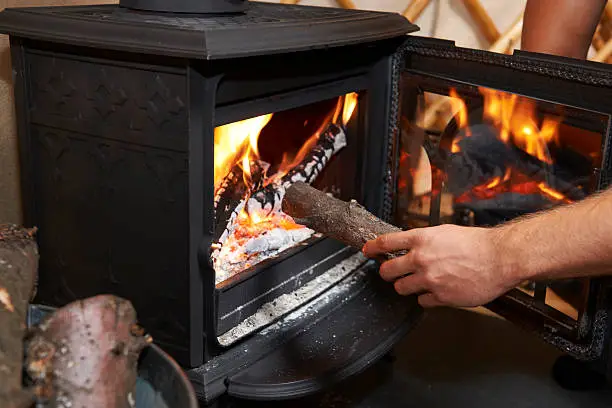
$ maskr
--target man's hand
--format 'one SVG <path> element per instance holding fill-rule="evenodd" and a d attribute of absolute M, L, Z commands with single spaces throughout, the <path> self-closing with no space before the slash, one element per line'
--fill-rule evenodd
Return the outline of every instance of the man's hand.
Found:
<path fill-rule="evenodd" d="M 385 262 L 381 265 L 380 274 L 384 280 L 394 282 L 395 290 L 402 295 L 419 294 L 419 303 L 424 307 L 445 306 L 466 307 L 480 306 L 500 296 L 521 282 L 514 274 L 513 263 L 517 262 L 513 255 L 518 255 L 520 260 L 520 254 L 509 254 L 507 248 L 502 248 L 504 233 L 499 229 L 460 227 L 452 224 L 414 230 L 384 235 L 366 243 L 363 249 L 364 254 L 369 257 L 374 257 L 385 252 L 408 250 L 408 254 Z"/>

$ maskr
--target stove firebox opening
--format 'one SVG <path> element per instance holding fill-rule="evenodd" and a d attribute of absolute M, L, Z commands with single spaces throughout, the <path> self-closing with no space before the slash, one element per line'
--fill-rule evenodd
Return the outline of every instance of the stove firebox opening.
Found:
<path fill-rule="evenodd" d="M 602 164 L 603 136 L 607 130 L 607 116 L 484 87 L 448 83 L 422 90 L 402 116 L 401 152 L 398 175 L 397 222 L 407 228 L 449 223 L 470 226 L 494 226 L 528 214 L 581 200 L 597 189 L 597 175 Z M 526 282 L 509 295 L 533 306 L 541 318 L 554 320 L 561 328 L 578 336 L 579 322 L 588 305 L 589 279 L 550 282 Z"/>
<path fill-rule="evenodd" d="M 331 178 L 325 176 L 329 164 L 345 151 L 350 140 L 346 127 L 356 108 L 358 93 L 349 93 L 342 96 L 293 109 L 258 116 L 216 127 L 214 134 L 214 168 L 216 228 L 217 241 L 213 244 L 212 259 L 218 285 L 247 271 L 257 269 L 265 261 L 279 257 L 283 252 L 295 247 L 307 245 L 319 236 L 311 230 L 302 226 L 281 211 L 281 204 L 285 189 L 298 180 L 315 184 L 332 194 L 353 194 L 337 182 L 341 174 Z M 325 180 L 332 182 L 326 185 Z"/>

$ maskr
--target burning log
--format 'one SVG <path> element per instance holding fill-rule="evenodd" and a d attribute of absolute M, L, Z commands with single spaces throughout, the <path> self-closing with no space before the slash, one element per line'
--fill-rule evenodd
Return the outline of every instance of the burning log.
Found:
<path fill-rule="evenodd" d="M 33 330 L 27 349 L 26 369 L 29 375 L 34 381 L 36 395 L 41 401 L 50 403 L 50 407 L 90 407 L 123 408 L 134 407 L 134 392 L 136 383 L 138 358 L 149 339 L 136 324 L 136 313 L 130 302 L 110 295 L 102 295 L 72 303 L 58 310 L 46 320 Z"/>
<path fill-rule="evenodd" d="M 33 237 L 36 230 L 25 229 L 12 225 L 0 225 L 0 406 L 12 408 L 28 407 L 33 403 L 33 397 L 31 393 L 22 389 L 23 345 L 25 330 L 24 324 L 26 319 L 28 304 L 35 291 L 38 263 L 38 248 Z"/>
<path fill-rule="evenodd" d="M 334 124 L 330 124 L 324 132 L 322 132 L 316 144 L 297 166 L 294 167 L 278 181 L 267 186 L 250 197 L 246 205 L 246 209 L 248 213 L 256 212 L 267 215 L 280 211 L 285 191 L 288 187 L 297 182 L 302 182 L 310 184 L 314 181 L 325 167 L 331 158 L 347 144 L 345 132 L 342 128 Z"/>
<path fill-rule="evenodd" d="M 270 165 L 260 160 L 250 161 L 248 174 L 246 174 L 242 167 L 242 163 L 236 163 L 228 174 L 216 190 L 215 193 L 214 203 L 217 229 L 216 230 L 216 236 L 220 237 L 223 233 L 231 218 L 234 211 L 249 193 L 249 188 L 256 191 L 261 188 L 267 171 Z M 244 182 L 248 179 L 250 183 Z"/>
<path fill-rule="evenodd" d="M 233 210 L 223 231 L 218 242 L 223 243 L 232 233 L 238 216 L 244 209 L 247 214 L 257 214 L 261 217 L 268 217 L 275 213 L 280 212 L 285 189 L 293 183 L 297 181 L 312 183 L 334 155 L 347 145 L 346 136 L 342 128 L 331 123 L 325 131 L 321 133 L 314 147 L 304 156 L 303 160 L 277 181 L 270 184 L 256 192 L 246 201 L 242 200 Z"/>
<path fill-rule="evenodd" d="M 402 231 L 400 229 L 381 220 L 369 212 L 355 201 L 346 202 L 335 198 L 320 191 L 302 182 L 297 182 L 287 189 L 282 205 L 282 210 L 287 214 L 293 217 L 296 222 L 357 249 L 361 249 L 367 241 L 385 234 Z M 390 259 L 405 254 L 405 252 L 384 254 L 384 259 Z"/>
<path fill-rule="evenodd" d="M 244 182 L 246 178 L 250 178 L 256 190 L 261 187 L 264 177 L 269 167 L 269 164 L 259 160 L 249 162 L 249 168 L 250 174 L 246 175 L 242 168 L 242 163 L 237 162 L 215 191 L 214 206 L 216 210 L 222 210 L 231 204 L 231 199 L 238 197 L 241 199 L 247 194 L 247 183 Z"/>

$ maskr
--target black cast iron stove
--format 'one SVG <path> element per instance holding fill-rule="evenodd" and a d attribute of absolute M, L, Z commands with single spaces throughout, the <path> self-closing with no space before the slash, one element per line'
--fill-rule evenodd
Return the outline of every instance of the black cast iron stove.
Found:
<path fill-rule="evenodd" d="M 400 298 L 371 271 L 376 266 L 337 242 L 315 235 L 252 265 L 248 262 L 222 279 L 214 260 L 231 212 L 243 197 L 245 167 L 237 159 L 222 183 L 216 183 L 220 152 L 228 150 L 223 133 L 232 130 L 232 125 L 274 114 L 259 136 L 259 156 L 249 167 L 280 168 L 284 156 L 294 157 L 320 127 L 323 135 L 297 175 L 313 175 L 316 185 L 346 199 L 356 198 L 381 217 L 391 218 L 393 143 L 398 105 L 391 102 L 397 91 L 393 79 L 398 69 L 395 51 L 415 27 L 397 14 L 235 1 L 122 0 L 120 5 L 10 9 L 0 14 L 0 25 L 11 37 L 21 154 L 25 224 L 38 226 L 41 263 L 37 303 L 54 306 L 99 293 L 113 293 L 133 301 L 142 324 L 159 344 L 189 370 L 199 396 L 209 402 L 226 392 L 238 397 L 267 399 L 290 398 L 310 393 L 362 369 L 385 353 L 409 330 L 420 313 L 414 299 Z M 349 94 L 357 99 L 357 106 L 344 122 L 336 112 L 348 103 Z M 261 240 L 265 246 L 274 240 L 274 235 Z"/>
<path fill-rule="evenodd" d="M 8 9 L 0 14 L 0 28 L 10 35 L 20 147 L 24 224 L 38 227 L 41 256 L 37 304 L 56 306 L 99 293 L 112 293 L 132 300 L 144 328 L 187 370 L 200 398 L 208 403 L 225 394 L 250 399 L 289 399 L 309 394 L 360 371 L 389 351 L 415 324 L 422 313 L 413 297 L 400 297 L 376 273 L 377 265 L 352 249 L 293 224 L 275 209 L 288 182 L 304 180 L 344 200 L 354 199 L 384 219 L 409 228 L 451 222 L 467 225 L 491 225 L 526 213 L 580 199 L 608 185 L 612 171 L 609 148 L 612 72 L 608 66 L 526 53 L 503 55 L 456 47 L 453 43 L 405 35 L 417 28 L 398 14 L 225 0 L 122 0 L 120 5 Z M 610 305 L 607 281 L 593 278 L 569 290 L 542 282 L 526 284 L 497 300 L 489 307 L 605 373 L 609 368 Z M 500 115 L 492 96 L 525 109 Z M 550 301 L 553 294 L 567 301 L 568 309 Z"/>

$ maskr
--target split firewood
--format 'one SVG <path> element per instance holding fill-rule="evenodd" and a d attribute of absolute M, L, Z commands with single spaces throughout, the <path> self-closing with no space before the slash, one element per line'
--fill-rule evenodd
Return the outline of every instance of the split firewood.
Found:
<path fill-rule="evenodd" d="M 136 312 L 129 301 L 110 295 L 102 295 L 74 302 L 56 311 L 38 326 L 33 329 L 27 346 L 26 370 L 34 382 L 36 395 L 41 403 L 47 403 L 49 407 L 98 408 L 123 408 L 134 407 L 134 394 L 137 376 L 137 364 L 139 355 L 150 340 L 136 324 Z"/>
<path fill-rule="evenodd" d="M 355 201 L 346 202 L 333 197 L 302 182 L 296 182 L 287 189 L 282 205 L 282 210 L 293 218 L 295 222 L 352 247 L 361 250 L 367 241 L 389 233 L 400 232 L 401 229 L 387 223 L 375 216 Z M 405 250 L 394 253 L 386 253 L 382 258 L 389 259 L 406 254 Z"/>
<path fill-rule="evenodd" d="M 34 402 L 32 393 L 22 389 L 23 351 L 23 344 L 25 332 L 25 324 L 28 305 L 34 293 L 37 276 L 38 262 L 39 257 L 37 244 L 34 239 L 35 229 L 25 229 L 12 225 L 0 225 L 0 407 L 16 408 L 28 407 Z"/>

